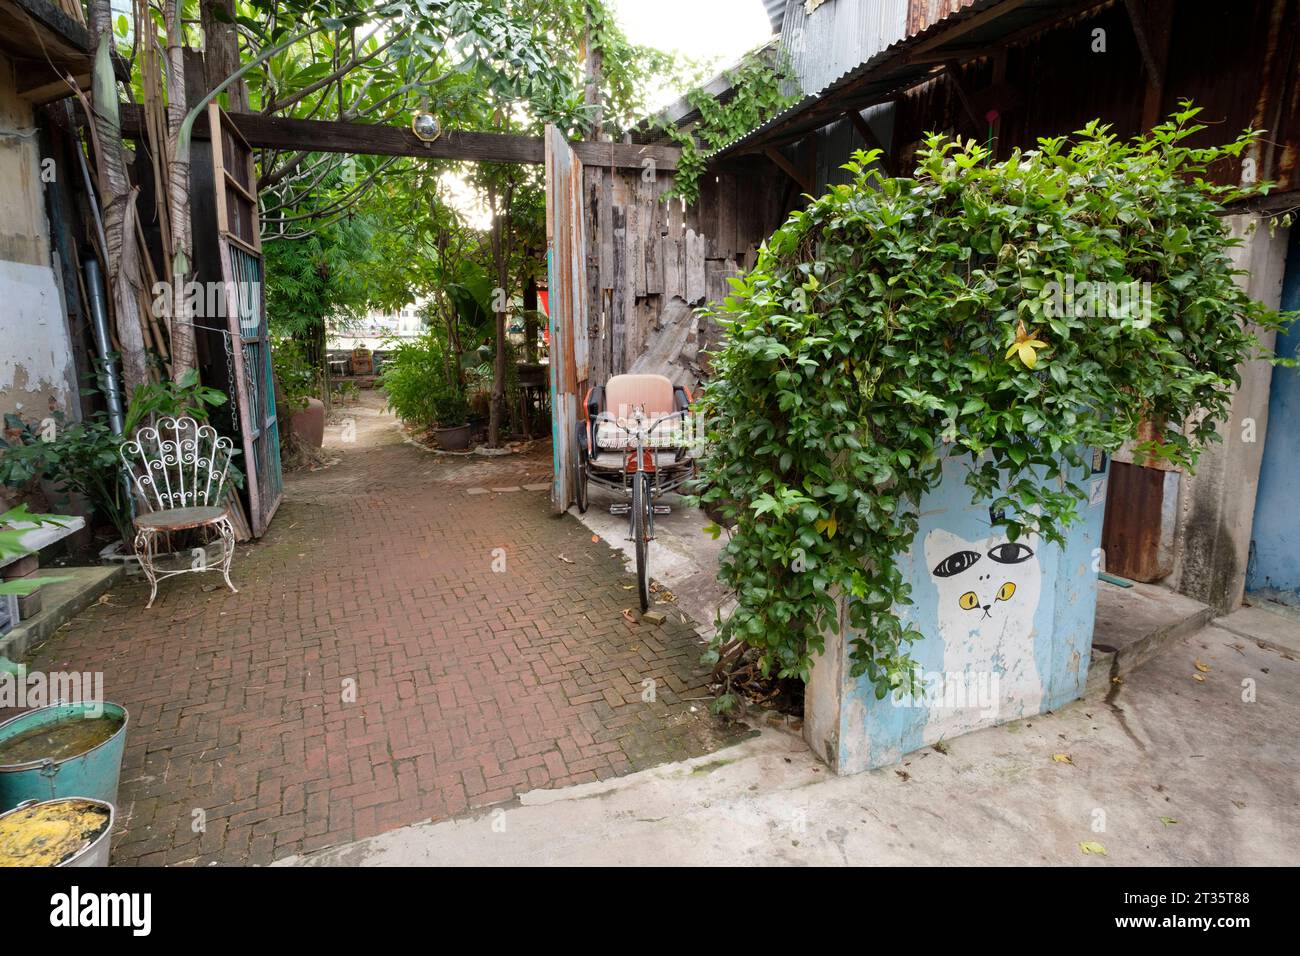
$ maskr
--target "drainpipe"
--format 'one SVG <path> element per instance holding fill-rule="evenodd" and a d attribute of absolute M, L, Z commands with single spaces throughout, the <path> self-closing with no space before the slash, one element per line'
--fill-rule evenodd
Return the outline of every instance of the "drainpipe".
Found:
<path fill-rule="evenodd" d="M 110 425 L 115 435 L 122 435 L 124 428 L 123 406 L 117 372 L 112 360 L 106 306 L 102 278 L 97 261 L 92 256 L 83 261 L 94 335 L 99 361 L 99 380 L 107 402 Z"/>

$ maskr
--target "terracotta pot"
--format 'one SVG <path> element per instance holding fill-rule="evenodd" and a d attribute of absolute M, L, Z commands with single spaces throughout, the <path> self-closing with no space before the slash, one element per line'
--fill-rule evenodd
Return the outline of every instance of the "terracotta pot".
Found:
<path fill-rule="evenodd" d="M 295 439 L 306 447 L 315 450 L 320 449 L 323 442 L 325 419 L 325 410 L 323 402 L 314 398 L 308 398 L 306 407 L 293 413 L 290 419 L 290 430 Z"/>
<path fill-rule="evenodd" d="M 471 428 L 469 424 L 447 428 L 434 428 L 434 434 L 441 449 L 454 451 L 465 450 L 470 446 Z"/>

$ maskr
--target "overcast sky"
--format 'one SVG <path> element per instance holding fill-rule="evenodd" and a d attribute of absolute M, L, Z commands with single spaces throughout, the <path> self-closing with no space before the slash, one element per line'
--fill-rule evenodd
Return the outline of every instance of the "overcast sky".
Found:
<path fill-rule="evenodd" d="M 730 66 L 745 53 L 768 40 L 772 31 L 761 0 L 614 0 L 620 24 L 633 42 L 678 52 L 697 60 L 719 60 L 718 67 Z M 686 91 L 674 89 L 651 97 L 651 105 L 664 105 Z"/>

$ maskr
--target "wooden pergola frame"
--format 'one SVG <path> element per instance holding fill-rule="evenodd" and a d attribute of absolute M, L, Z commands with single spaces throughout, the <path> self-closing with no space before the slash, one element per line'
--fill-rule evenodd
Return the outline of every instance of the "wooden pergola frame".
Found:
<path fill-rule="evenodd" d="M 469 131 L 448 131 L 432 142 L 420 141 L 408 127 L 353 122 L 295 119 L 247 113 L 227 113 L 226 118 L 249 146 L 257 148 L 484 162 L 543 164 L 545 157 L 544 137 Z M 652 168 L 666 172 L 676 169 L 681 150 L 675 147 L 606 142 L 575 142 L 571 147 L 584 166 L 627 168 Z M 120 107 L 123 136 L 138 139 L 142 126 L 140 106 L 123 102 Z M 196 137 L 202 134 L 201 126 L 195 126 Z"/>

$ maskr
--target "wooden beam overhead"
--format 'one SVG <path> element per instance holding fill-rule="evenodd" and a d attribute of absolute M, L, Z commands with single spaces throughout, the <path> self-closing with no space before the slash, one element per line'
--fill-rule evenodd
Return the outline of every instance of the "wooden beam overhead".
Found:
<path fill-rule="evenodd" d="M 946 64 L 946 74 L 953 85 L 963 109 L 972 124 L 974 132 L 978 135 L 981 130 L 981 119 L 976 114 L 970 98 L 961 80 L 960 67 L 954 60 Z"/>
<path fill-rule="evenodd" d="M 228 118 L 250 146 L 257 148 L 488 162 L 541 164 L 544 160 L 544 145 L 542 137 L 463 131 L 447 131 L 431 144 L 421 141 L 408 128 L 374 124 L 296 119 L 234 112 Z M 626 168 L 652 168 L 661 172 L 675 169 L 681 151 L 675 147 L 599 142 L 580 142 L 571 144 L 584 165 Z M 138 139 L 141 127 L 139 106 L 121 103 L 123 135 Z"/>
<path fill-rule="evenodd" d="M 1161 115 L 1165 78 L 1169 52 L 1173 11 L 1172 4 L 1164 0 L 1152 0 L 1140 5 L 1134 0 L 1125 0 L 1125 5 L 1143 61 L 1147 84 L 1143 107 L 1142 129 L 1149 129 L 1159 121 Z"/>
<path fill-rule="evenodd" d="M 768 148 L 763 152 L 776 166 L 786 173 L 789 178 L 803 188 L 805 192 L 810 193 L 814 191 L 813 185 L 808 176 L 801 171 L 776 149 Z"/>

